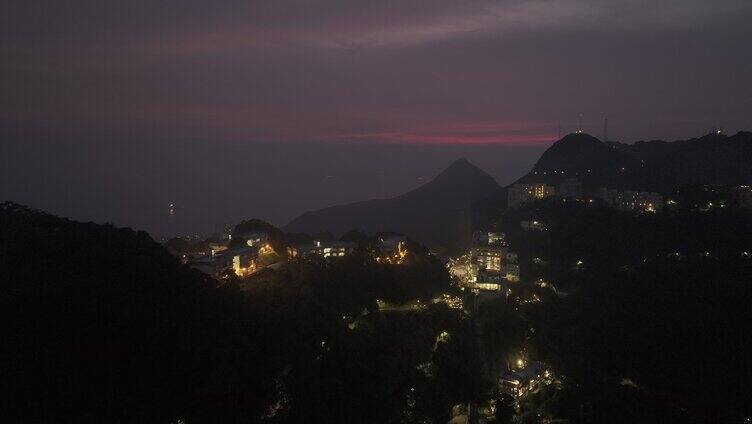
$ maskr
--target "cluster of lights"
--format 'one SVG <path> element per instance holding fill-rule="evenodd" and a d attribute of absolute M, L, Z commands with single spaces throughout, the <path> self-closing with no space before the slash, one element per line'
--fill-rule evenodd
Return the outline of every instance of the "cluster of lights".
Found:
<path fill-rule="evenodd" d="M 383 256 L 376 256 L 376 261 L 380 263 L 395 264 L 401 264 L 405 263 L 407 256 L 407 250 L 401 249 L 391 255 Z"/>
<path fill-rule="evenodd" d="M 246 267 L 239 267 L 233 270 L 238 277 L 244 277 L 250 275 L 254 273 L 258 270 L 256 265 L 255 262 L 251 261 L 249 265 Z"/>
<path fill-rule="evenodd" d="M 382 300 L 376 300 L 377 305 L 378 309 L 382 312 L 395 311 L 420 311 L 425 310 L 428 306 L 427 304 L 423 304 L 419 299 L 411 303 L 396 305 L 391 304 Z"/>
<path fill-rule="evenodd" d="M 550 171 L 553 174 L 562 174 L 562 175 L 566 174 L 566 171 L 562 170 L 554 170 Z M 549 171 L 548 170 L 545 170 L 541 173 L 546 176 Z M 534 173 L 536 176 L 538 173 L 537 169 Z"/>
<path fill-rule="evenodd" d="M 248 266 L 244 267 L 239 265 L 241 264 L 238 258 L 238 263 L 233 268 L 235 274 L 239 277 L 245 277 L 257 272 L 259 268 L 254 260 L 250 260 Z M 271 254 L 275 252 L 271 245 L 267 243 L 259 248 L 258 255 L 266 255 Z"/>
<path fill-rule="evenodd" d="M 259 254 L 261 255 L 265 255 L 269 254 L 274 253 L 274 249 L 272 248 L 270 244 L 267 243 L 259 248 Z"/>
<path fill-rule="evenodd" d="M 520 300 L 518 297 L 518 302 L 521 304 L 531 304 L 543 302 L 537 294 L 533 294 L 530 299 Z"/>
<path fill-rule="evenodd" d="M 463 309 L 463 303 L 461 298 L 445 293 L 431 300 L 433 304 L 441 303 L 445 303 L 449 308 L 454 309 Z"/>

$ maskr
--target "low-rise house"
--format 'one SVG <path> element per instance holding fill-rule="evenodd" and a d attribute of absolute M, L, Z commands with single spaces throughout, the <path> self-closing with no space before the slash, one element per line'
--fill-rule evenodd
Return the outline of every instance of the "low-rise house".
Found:
<path fill-rule="evenodd" d="M 267 243 L 269 241 L 269 237 L 267 233 L 263 232 L 254 232 L 252 233 L 245 233 L 238 236 L 242 239 L 246 240 L 246 244 L 250 247 L 252 247 Z"/>
<path fill-rule="evenodd" d="M 258 257 L 258 248 L 254 248 L 244 246 L 233 249 L 226 248 L 219 252 L 213 249 L 213 253 L 190 261 L 187 264 L 191 267 L 199 270 L 213 276 L 218 276 L 226 272 L 232 271 L 239 276 L 243 276 L 255 272 L 257 268 L 256 261 Z"/>

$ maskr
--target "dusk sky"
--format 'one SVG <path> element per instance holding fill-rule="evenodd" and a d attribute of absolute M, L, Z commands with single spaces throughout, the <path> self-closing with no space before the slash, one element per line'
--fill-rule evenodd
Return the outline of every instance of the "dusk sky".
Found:
<path fill-rule="evenodd" d="M 7 1 L 0 8 L 0 200 L 13 200 L 80 219 L 111 221 L 164 234 L 164 214 L 170 201 L 180 205 L 186 231 L 206 231 L 224 222 L 256 216 L 280 225 L 308 209 L 400 193 L 420 184 L 463 155 L 505 184 L 524 173 L 559 134 L 574 131 L 581 113 L 584 130 L 601 137 L 604 117 L 608 117 L 610 138 L 624 142 L 658 138 L 671 140 L 698 136 L 719 125 L 728 133 L 752 129 L 752 3 L 748 0 L 680 0 L 433 1 L 325 0 L 224 1 L 174 0 Z"/>

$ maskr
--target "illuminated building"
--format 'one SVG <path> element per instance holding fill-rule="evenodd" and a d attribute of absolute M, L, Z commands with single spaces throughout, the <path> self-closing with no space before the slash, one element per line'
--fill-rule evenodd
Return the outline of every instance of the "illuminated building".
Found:
<path fill-rule="evenodd" d="M 474 231 L 472 238 L 473 245 L 481 245 L 502 246 L 506 246 L 506 241 L 505 234 L 500 232 L 482 231 Z"/>
<path fill-rule="evenodd" d="M 485 291 L 500 291 L 502 286 L 498 283 L 481 283 L 479 282 L 475 284 L 474 288 Z"/>
<path fill-rule="evenodd" d="M 236 275 L 243 276 L 250 274 L 256 271 L 256 260 L 260 251 L 244 247 L 230 251 L 228 255 L 231 259 L 232 263 L 232 268 Z"/>
<path fill-rule="evenodd" d="M 540 200 L 555 194 L 555 188 L 552 186 L 540 183 L 542 184 L 516 184 L 508 189 L 508 207 L 513 208 L 534 200 Z"/>
<path fill-rule="evenodd" d="M 472 263 L 478 265 L 479 269 L 499 272 L 503 259 L 507 253 L 505 237 L 504 233 L 484 231 L 475 231 L 472 236 L 473 246 L 470 252 L 470 259 Z"/>
<path fill-rule="evenodd" d="M 479 269 L 477 265 L 465 261 L 459 260 L 452 263 L 449 269 L 450 274 L 454 277 L 460 280 L 462 284 L 475 283 L 479 274 Z"/>
<path fill-rule="evenodd" d="M 488 291 L 501 291 L 501 274 L 498 272 L 491 272 L 484 270 L 480 270 L 476 281 L 472 288 L 479 290 Z"/>
<path fill-rule="evenodd" d="M 276 253 L 270 243 L 265 243 L 263 244 L 258 244 L 255 246 L 258 250 L 258 252 L 259 256 L 264 255 L 269 255 L 275 253 Z"/>
<path fill-rule="evenodd" d="M 504 245 L 506 244 L 505 235 L 504 233 L 492 232 L 488 232 L 488 244 L 491 245 Z"/>
<path fill-rule="evenodd" d="M 405 236 L 391 236 L 389 237 L 383 237 L 379 238 L 378 245 L 379 252 L 376 258 L 377 261 L 385 263 L 400 264 L 404 262 L 407 256 L 407 240 Z"/>
<path fill-rule="evenodd" d="M 549 196 L 553 195 L 555 193 L 555 189 L 551 186 L 549 186 L 542 184 L 536 184 L 532 186 L 532 194 L 535 199 L 542 199 Z"/>
<path fill-rule="evenodd" d="M 355 243 L 335 241 L 330 242 L 314 241 L 313 244 L 291 246 L 287 248 L 287 253 L 290 258 L 304 258 L 313 255 L 319 255 L 325 257 L 341 257 L 353 252 L 355 248 Z"/>
<path fill-rule="evenodd" d="M 267 233 L 263 232 L 259 233 L 247 233 L 239 235 L 238 237 L 246 240 L 246 244 L 250 247 L 257 246 L 264 243 L 268 242 L 269 238 Z"/>
<path fill-rule="evenodd" d="M 500 376 L 498 380 L 498 388 L 500 392 L 516 398 L 536 389 L 538 386 L 542 377 L 546 374 L 546 369 L 544 364 L 540 362 L 533 362 L 525 366 L 524 361 L 520 360 L 524 367 L 517 371 L 511 372 L 507 372 Z"/>
<path fill-rule="evenodd" d="M 490 246 L 475 246 L 471 248 L 471 252 L 470 254 L 472 263 L 478 265 L 479 269 L 499 272 L 501 268 L 502 259 L 506 257 L 507 251 L 507 247 L 497 246 Z"/>
<path fill-rule="evenodd" d="M 547 231 L 548 229 L 545 223 L 540 221 L 534 220 L 530 221 L 526 220 L 527 221 L 521 221 L 521 226 L 524 230 L 529 231 Z"/>
<path fill-rule="evenodd" d="M 519 281 L 519 265 L 517 265 L 517 254 L 509 250 L 503 233 L 483 231 L 475 231 L 473 235 L 473 245 L 467 255 L 452 265 L 450 271 L 459 278 L 464 286 L 474 290 L 500 291 L 502 280 L 514 282 Z"/>
<path fill-rule="evenodd" d="M 249 275 L 257 270 L 256 260 L 258 257 L 259 252 L 258 248 L 242 247 L 228 250 L 226 247 L 220 251 L 212 250 L 212 254 L 186 262 L 191 267 L 213 276 L 218 276 L 231 271 L 239 276 Z"/>

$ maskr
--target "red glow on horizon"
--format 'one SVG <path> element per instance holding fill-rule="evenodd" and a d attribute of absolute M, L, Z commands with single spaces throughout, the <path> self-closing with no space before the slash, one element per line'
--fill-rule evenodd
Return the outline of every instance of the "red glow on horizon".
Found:
<path fill-rule="evenodd" d="M 388 143 L 423 144 L 536 144 L 538 143 L 543 144 L 556 141 L 556 137 L 548 134 L 528 135 L 499 135 L 477 136 L 439 135 L 430 135 L 411 133 L 374 133 L 372 134 L 353 134 L 348 138 Z"/>
<path fill-rule="evenodd" d="M 517 123 L 451 122 L 444 124 L 430 127 L 401 131 L 391 131 L 342 134 L 337 137 L 346 140 L 363 140 L 375 142 L 409 144 L 436 144 L 440 145 L 459 144 L 545 144 L 557 141 L 557 136 L 545 131 L 547 125 L 534 123 Z"/>

